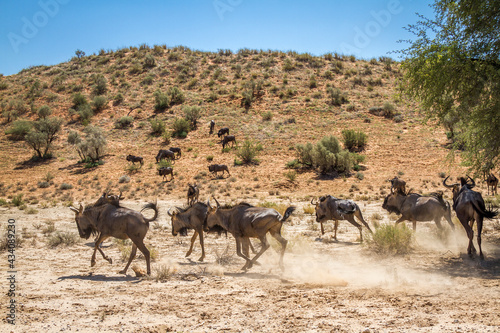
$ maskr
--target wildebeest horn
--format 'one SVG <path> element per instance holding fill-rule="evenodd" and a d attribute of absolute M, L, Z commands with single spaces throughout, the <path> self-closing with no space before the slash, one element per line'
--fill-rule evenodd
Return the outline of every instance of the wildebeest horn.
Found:
<path fill-rule="evenodd" d="M 467 176 L 469 180 L 470 179 L 472 182 L 473 183 L 469 186 L 474 187 L 476 186 L 476 185 L 474 180 L 469 176 Z"/>
<path fill-rule="evenodd" d="M 447 179 L 451 176 L 447 176 L 443 181 L 443 185 L 447 188 L 453 189 L 451 188 L 455 187 L 453 185 L 449 185 L 446 183 Z"/>
<path fill-rule="evenodd" d="M 220 205 L 216 198 L 214 197 L 215 202 L 216 200 L 217 208 L 220 208 Z"/>
<path fill-rule="evenodd" d="M 207 205 L 211 210 L 213 208 L 210 204 L 209 198 L 207 201 Z"/>
<path fill-rule="evenodd" d="M 122 192 L 120 189 L 120 195 L 119 193 L 118 199 L 121 200 L 125 198 L 122 196 Z"/>
<path fill-rule="evenodd" d="M 170 212 L 171 208 L 169 208 L 167 212 L 167 214 L 171 217 L 174 215 L 171 213 Z"/>
<path fill-rule="evenodd" d="M 79 212 L 80 211 L 76 208 L 72 206 L 69 207 L 71 211 L 75 212 L 77 215 Z"/>
<path fill-rule="evenodd" d="M 311 199 L 311 203 L 312 205 L 316 205 L 319 203 L 317 202 L 313 202 L 314 200 L 314 198 Z"/>

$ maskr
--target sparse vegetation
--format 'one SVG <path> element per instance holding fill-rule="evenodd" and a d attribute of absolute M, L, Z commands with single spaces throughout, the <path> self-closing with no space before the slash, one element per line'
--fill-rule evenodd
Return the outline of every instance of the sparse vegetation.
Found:
<path fill-rule="evenodd" d="M 370 249 L 377 253 L 385 255 L 400 255 L 409 253 L 413 247 L 414 236 L 412 230 L 407 227 L 403 224 L 396 226 L 392 224 L 383 224 L 376 228 L 373 235 L 367 237 L 367 244 Z"/>

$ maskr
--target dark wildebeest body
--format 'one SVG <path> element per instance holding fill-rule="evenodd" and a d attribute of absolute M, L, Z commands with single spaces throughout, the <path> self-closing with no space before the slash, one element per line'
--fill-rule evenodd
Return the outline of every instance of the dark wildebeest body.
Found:
<path fill-rule="evenodd" d="M 181 156 L 181 148 L 175 147 L 170 147 L 169 150 L 173 152 L 173 153 L 178 155 L 177 156 L 179 159 Z"/>
<path fill-rule="evenodd" d="M 172 161 L 172 164 L 175 160 L 175 153 L 169 150 L 159 150 L 159 151 L 156 157 L 156 163 L 157 163 L 163 159 L 168 159 Z"/>
<path fill-rule="evenodd" d="M 287 240 L 281 236 L 281 231 L 282 225 L 295 209 L 293 206 L 287 208 L 283 217 L 282 215 L 274 209 L 270 208 L 256 207 L 243 203 L 229 209 L 222 209 L 217 201 L 217 207 L 211 207 L 208 201 L 207 228 L 209 229 L 217 225 L 228 231 L 235 238 L 237 255 L 246 260 L 245 265 L 241 268 L 244 270 L 249 269 L 255 264 L 257 260 L 270 246 L 266 238 L 266 234 L 270 233 L 281 245 L 279 264 L 280 268 L 284 269 L 283 258 L 287 243 Z M 262 246 L 259 252 L 251 259 L 242 252 L 242 244 L 246 238 L 258 238 Z"/>
<path fill-rule="evenodd" d="M 142 167 L 143 163 L 143 158 L 138 156 L 134 156 L 129 154 L 126 158 L 126 160 L 132 162 L 134 164 L 136 163 L 134 162 L 139 162 L 141 165 Z"/>
<path fill-rule="evenodd" d="M 153 209 L 155 213 L 153 217 L 149 219 L 144 217 L 141 213 L 125 207 L 118 207 L 112 204 L 106 203 L 99 206 L 87 206 L 84 211 L 82 204 L 79 209 L 72 207 L 69 208 L 75 213 L 75 219 L 80 237 L 88 239 L 92 233 L 99 235 L 94 245 L 94 250 L 91 260 L 92 268 L 96 262 L 96 251 L 98 250 L 104 258 L 110 263 L 113 261 L 105 255 L 99 246 L 105 240 L 110 237 L 114 237 L 122 240 L 129 239 L 133 242 L 132 249 L 127 265 L 120 273 L 125 274 L 133 259 L 135 259 L 137 248 L 143 253 L 147 264 L 147 274 L 151 274 L 150 263 L 150 253 L 143 241 L 149 228 L 149 222 L 156 220 L 158 213 L 158 209 L 155 203 L 149 203 L 145 205 L 141 212 L 146 209 Z"/>
<path fill-rule="evenodd" d="M 311 199 L 311 204 L 315 205 L 316 217 L 316 221 L 320 223 L 322 235 L 324 233 L 323 222 L 330 220 L 334 220 L 334 239 L 337 239 L 338 220 L 346 220 L 359 229 L 361 242 L 363 241 L 362 232 L 362 226 L 354 220 L 354 217 L 361 221 L 370 232 L 373 233 L 366 221 L 364 220 L 361 212 L 358 206 L 354 201 L 338 199 L 330 195 L 319 197 L 319 201 L 315 204 Z"/>
<path fill-rule="evenodd" d="M 391 182 L 391 194 L 394 190 L 397 192 L 404 195 L 404 194 L 408 193 L 406 191 L 406 183 L 404 180 L 400 179 L 396 176 L 388 181 Z"/>
<path fill-rule="evenodd" d="M 228 172 L 228 167 L 225 165 L 213 164 L 208 166 L 209 172 L 215 173 L 215 174 L 217 178 L 217 173 L 222 171 L 222 176 L 224 175 L 224 171 L 226 171 L 230 176 L 229 170 Z"/>
<path fill-rule="evenodd" d="M 197 185 L 196 184 L 190 185 L 192 184 L 188 184 L 187 201 L 188 206 L 190 206 L 194 204 L 194 203 L 198 201 L 199 193 L 199 189 Z"/>
<path fill-rule="evenodd" d="M 162 167 L 157 171 L 159 171 L 159 175 L 162 176 L 164 181 L 166 180 L 166 176 L 170 174 L 171 176 L 171 181 L 174 178 L 173 173 L 173 168 L 171 167 Z"/>
<path fill-rule="evenodd" d="M 476 250 L 473 244 L 473 226 L 475 221 L 477 221 L 477 241 L 481 259 L 484 259 L 481 246 L 481 236 L 484 218 L 491 219 L 497 216 L 497 212 L 486 209 L 484 201 L 480 193 L 472 190 L 475 185 L 475 181 L 469 178 L 473 183 L 468 183 L 465 178 L 461 178 L 461 184 L 456 183 L 451 185 L 446 184 L 446 182 L 449 176 L 443 180 L 443 185 L 448 188 L 452 189 L 453 195 L 453 207 L 459 220 L 466 231 L 469 241 L 467 253 L 470 257 Z"/>
<path fill-rule="evenodd" d="M 225 127 L 226 128 L 221 128 L 218 132 L 217 134 L 219 138 L 220 137 L 225 134 L 229 135 L 229 128 Z"/>
<path fill-rule="evenodd" d="M 488 195 L 490 195 L 490 187 L 492 195 L 496 195 L 497 193 L 498 182 L 498 178 L 491 173 L 490 173 L 486 179 L 487 188 L 488 192 Z"/>
<path fill-rule="evenodd" d="M 223 150 L 227 144 L 228 145 L 231 141 L 233 147 L 236 142 L 235 137 L 236 136 L 228 135 L 226 136 L 225 136 L 221 142 L 222 144 Z"/>
<path fill-rule="evenodd" d="M 444 217 L 454 231 L 454 225 L 451 219 L 451 208 L 448 202 L 444 201 L 442 198 L 442 193 L 435 196 L 423 196 L 417 193 L 403 194 L 397 192 L 393 192 L 386 197 L 383 203 L 382 208 L 390 212 L 402 215 L 396 222 L 396 225 L 404 221 L 411 221 L 413 225 L 413 230 L 416 231 L 416 221 L 434 221 L 439 229 L 442 230 L 441 219 Z"/>
<path fill-rule="evenodd" d="M 210 128 L 209 133 L 210 135 L 214 133 L 213 132 L 215 126 L 215 122 L 216 121 L 212 120 L 210 122 Z"/>

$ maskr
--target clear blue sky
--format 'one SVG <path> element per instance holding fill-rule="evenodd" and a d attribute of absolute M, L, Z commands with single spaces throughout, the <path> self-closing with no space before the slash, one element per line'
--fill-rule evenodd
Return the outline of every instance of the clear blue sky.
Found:
<path fill-rule="evenodd" d="M 333 52 L 352 54 L 365 59 L 382 56 L 397 57 L 386 52 L 402 48 L 396 41 L 410 37 L 403 27 L 417 21 L 416 12 L 432 17 L 432 10 L 429 6 L 431 0 L 353 0 L 349 1 L 331 0 L 287 0 L 145 0 L 141 1 L 121 0 L 98 1 L 94 0 L 28 0 L 24 1 L 0 0 L 0 73 L 6 75 L 14 74 L 25 68 L 38 65 L 52 65 L 70 60 L 78 48 L 88 55 L 98 53 L 100 49 L 111 50 L 143 44 L 175 46 L 180 45 L 203 51 L 216 51 L 221 48 L 236 51 L 242 48 L 305 52 L 317 55 Z"/>

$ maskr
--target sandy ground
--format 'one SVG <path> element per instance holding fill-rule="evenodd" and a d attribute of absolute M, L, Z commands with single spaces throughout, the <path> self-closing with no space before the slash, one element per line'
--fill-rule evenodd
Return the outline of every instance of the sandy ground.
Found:
<path fill-rule="evenodd" d="M 0 253 L 0 266 L 3 272 L 0 298 L 2 306 L 1 332 L 50 332 L 69 331 L 92 332 L 203 332 L 207 331 L 278 332 L 500 332 L 500 249 L 498 220 L 486 221 L 482 244 L 487 260 L 469 259 L 465 252 L 467 243 L 462 229 L 445 241 L 438 240 L 434 223 L 420 223 L 417 227 L 417 245 L 413 254 L 396 257 L 379 257 L 358 241 L 359 232 L 345 221 L 340 223 L 338 241 L 332 240 L 331 224 L 327 225 L 327 232 L 322 238 L 312 216 L 301 210 L 307 203 L 298 203 L 299 208 L 284 225 L 283 234 L 289 241 L 283 273 L 278 267 L 278 255 L 272 248 L 259 260 L 260 264 L 245 273 L 240 270 L 245 262 L 235 254 L 234 238 L 208 234 L 205 244 L 207 255 L 204 263 L 196 262 L 201 253 L 198 240 L 190 258 L 184 257 L 189 245 L 189 237 L 172 237 L 167 209 L 175 203 L 160 201 L 160 219 L 152 223 L 145 242 L 156 250 L 157 258 L 152 263 L 152 277 L 138 279 L 131 268 L 126 276 L 118 273 L 124 266 L 117 243 L 111 240 L 104 242 L 103 251 L 114 259 L 111 265 L 98 255 L 96 267 L 90 268 L 93 240 L 80 240 L 74 245 L 51 248 L 47 244 L 49 237 L 43 230 L 53 222 L 57 231 L 77 233 L 73 214 L 67 207 L 61 206 L 39 210 L 37 214 L 27 214 L 15 208 L 1 208 L 0 221 L 3 231 L 9 217 L 16 219 L 16 232 L 25 234 L 22 246 L 15 249 L 16 326 L 6 323 L 9 283 L 5 277 L 9 270 L 6 251 Z M 373 213 L 379 213 L 383 218 L 382 223 L 393 223 L 381 207 L 381 202 L 359 204 L 371 226 Z M 124 201 L 123 206 L 139 209 L 142 202 Z M 145 261 L 140 256 L 131 264 L 145 269 Z M 158 280 L 158 271 L 170 271 L 166 279 Z"/>

